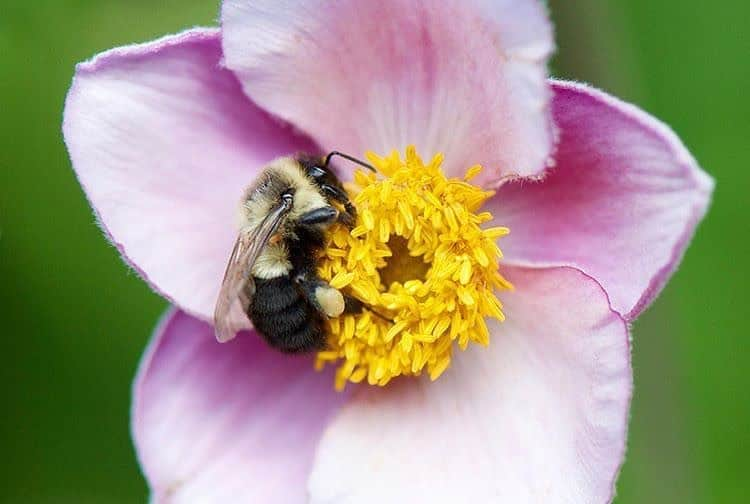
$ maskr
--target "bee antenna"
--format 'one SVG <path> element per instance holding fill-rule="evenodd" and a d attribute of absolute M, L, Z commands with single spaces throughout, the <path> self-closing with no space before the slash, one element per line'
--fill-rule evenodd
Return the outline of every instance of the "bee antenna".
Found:
<path fill-rule="evenodd" d="M 347 154 L 336 151 L 331 151 L 326 157 L 324 163 L 324 167 L 327 168 L 329 164 L 332 157 L 337 156 L 344 158 L 350 161 L 366 168 L 373 172 L 376 172 L 376 169 L 371 165 L 365 162 Z"/>

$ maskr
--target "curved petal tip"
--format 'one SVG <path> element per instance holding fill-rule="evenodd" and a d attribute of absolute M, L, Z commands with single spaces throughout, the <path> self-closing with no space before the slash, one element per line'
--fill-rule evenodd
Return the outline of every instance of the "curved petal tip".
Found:
<path fill-rule="evenodd" d="M 189 313 L 210 320 L 223 274 L 237 231 L 237 210 L 241 195 L 266 163 L 281 155 L 314 149 L 314 144 L 254 105 L 244 94 L 234 74 L 220 66 L 222 54 L 218 29 L 196 29 L 150 42 L 113 49 L 79 65 L 65 105 L 63 131 L 73 167 L 104 231 L 129 264 L 160 293 Z"/>
<path fill-rule="evenodd" d="M 650 304 L 676 269 L 699 223 L 708 209 L 714 184 L 670 128 L 636 107 L 582 84 L 554 81 L 553 114 L 561 133 L 554 166 L 543 180 L 534 182 L 520 180 L 503 185 L 488 204 L 497 222 L 510 228 L 512 232 L 503 245 L 506 262 L 519 265 L 542 266 L 567 265 L 578 268 L 595 277 L 609 293 L 615 309 L 631 320 Z"/>

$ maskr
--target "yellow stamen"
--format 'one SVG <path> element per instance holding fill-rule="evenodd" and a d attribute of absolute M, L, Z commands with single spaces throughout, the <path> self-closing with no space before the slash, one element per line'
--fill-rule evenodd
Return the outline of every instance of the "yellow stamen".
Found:
<path fill-rule="evenodd" d="M 449 367 L 454 346 L 464 349 L 472 342 L 486 346 L 490 339 L 485 317 L 504 320 L 501 303 L 495 295 L 495 289 L 512 289 L 512 285 L 499 274 L 498 261 L 503 255 L 494 241 L 510 232 L 504 227 L 482 229 L 479 225 L 493 218 L 488 212 L 475 213 L 492 193 L 467 183 L 482 170 L 479 166 L 471 166 L 463 179 L 447 179 L 440 169 L 442 155 L 438 154 L 426 166 L 410 146 L 403 160 L 396 150 L 384 158 L 368 152 L 368 158 L 381 175 L 359 171 L 355 174 L 354 203 L 358 210 L 358 220 L 353 231 L 338 225 L 332 229 L 320 263 L 319 274 L 333 286 L 364 302 L 369 307 L 359 314 L 348 314 L 328 321 L 329 349 L 317 353 L 316 368 L 320 369 L 330 362 L 338 365 L 335 383 L 337 390 L 343 389 L 347 381 L 358 383 L 365 380 L 370 384 L 384 386 L 395 376 L 426 374 L 434 381 Z"/>

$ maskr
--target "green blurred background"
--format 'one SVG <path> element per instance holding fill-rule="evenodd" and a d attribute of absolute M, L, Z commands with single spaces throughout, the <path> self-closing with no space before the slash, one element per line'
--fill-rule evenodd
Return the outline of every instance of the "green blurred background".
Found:
<path fill-rule="evenodd" d="M 0 294 L 2 415 L 0 419 L 0 502 L 145 502 L 147 491 L 134 457 L 128 430 L 130 382 L 149 333 L 166 304 L 126 268 L 101 235 L 69 165 L 60 132 L 62 106 L 75 63 L 112 46 L 146 40 L 195 25 L 215 24 L 218 0 L 47 0 L 23 1 L 1 0 L 0 11 Z M 718 184 L 715 201 L 679 271 L 655 305 L 634 326 L 634 364 L 636 385 L 627 458 L 618 486 L 618 503 L 682 502 L 747 502 L 750 440 L 750 374 L 748 370 L 747 287 L 750 276 L 749 200 L 750 160 L 750 2 L 738 0 L 550 0 L 560 50 L 553 67 L 556 75 L 588 81 L 639 105 L 672 125 Z"/>

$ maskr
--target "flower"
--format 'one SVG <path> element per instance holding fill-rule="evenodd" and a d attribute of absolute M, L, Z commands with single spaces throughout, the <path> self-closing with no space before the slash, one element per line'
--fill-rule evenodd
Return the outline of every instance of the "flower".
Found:
<path fill-rule="evenodd" d="M 348 288 L 372 309 L 356 314 L 329 320 L 329 349 L 318 353 L 316 366 L 320 369 L 327 362 L 344 361 L 336 375 L 336 388 L 342 390 L 347 380 L 358 383 L 365 379 L 372 385 L 386 386 L 394 376 L 419 374 L 426 369 L 431 380 L 437 379 L 450 365 L 454 341 L 464 351 L 470 342 L 489 345 L 489 335 L 485 316 L 503 320 L 502 305 L 494 294 L 494 290 L 513 288 L 498 271 L 501 252 L 494 240 L 509 233 L 505 227 L 482 229 L 480 224 L 491 219 L 491 213 L 474 213 L 493 193 L 470 185 L 468 181 L 482 171 L 480 166 L 470 167 L 463 180 L 446 178 L 440 169 L 443 157 L 438 155 L 426 166 L 411 146 L 403 161 L 396 150 L 386 159 L 370 154 L 370 160 L 386 178 L 357 173 L 358 190 L 354 202 L 359 211 L 359 224 L 350 232 L 344 225 L 332 230 L 320 268 L 321 277 L 338 289 Z"/>
<path fill-rule="evenodd" d="M 221 29 L 196 29 L 141 45 L 113 49 L 79 65 L 65 106 L 63 133 L 77 175 L 108 238 L 147 282 L 175 305 L 162 319 L 142 360 L 133 389 L 132 427 L 138 456 L 156 502 L 456 502 L 599 502 L 611 500 L 624 452 L 632 383 L 628 325 L 656 296 L 678 264 L 709 201 L 713 184 L 669 128 L 631 105 L 582 84 L 546 80 L 546 63 L 554 44 L 544 8 L 536 0 L 416 1 L 224 0 Z M 234 211 L 244 189 L 270 159 L 297 151 L 320 152 L 335 148 L 352 154 L 402 152 L 412 143 L 422 155 L 445 154 L 440 167 L 448 179 L 461 178 L 470 166 L 485 167 L 471 182 L 494 192 L 481 209 L 494 217 L 483 227 L 507 227 L 512 232 L 501 240 L 504 257 L 499 272 L 515 289 L 498 291 L 506 321 L 498 325 L 488 318 L 489 346 L 469 345 L 435 383 L 428 376 L 395 378 L 385 387 L 354 385 L 339 393 L 331 388 L 335 370 L 312 371 L 312 358 L 292 358 L 269 350 L 251 331 L 224 345 L 215 342 L 209 320 L 234 235 Z M 386 217 L 372 213 L 378 228 Z"/>

